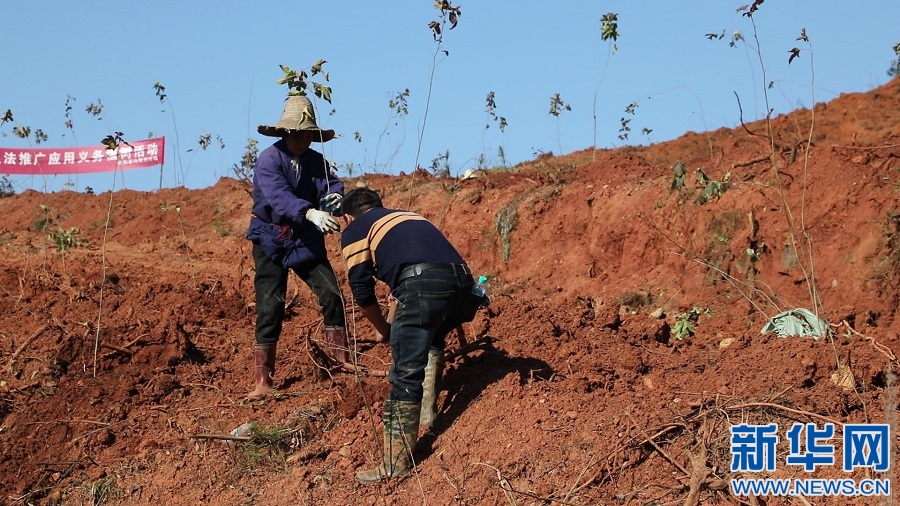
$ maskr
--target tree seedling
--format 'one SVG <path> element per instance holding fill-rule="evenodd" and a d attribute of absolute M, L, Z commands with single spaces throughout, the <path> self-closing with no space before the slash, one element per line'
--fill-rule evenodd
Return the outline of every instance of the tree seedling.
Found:
<path fill-rule="evenodd" d="M 52 233 L 48 234 L 49 239 L 55 243 L 58 251 L 63 252 L 69 249 L 77 247 L 88 242 L 83 238 L 77 237 L 80 232 L 79 228 L 73 227 L 68 229 L 59 229 Z"/>
<path fill-rule="evenodd" d="M 676 322 L 672 332 L 676 340 L 682 340 L 686 337 L 694 334 L 696 330 L 695 325 L 696 325 L 701 314 L 711 315 L 711 310 L 708 308 L 702 308 L 698 306 L 694 306 L 691 310 L 685 313 L 675 313 Z"/>

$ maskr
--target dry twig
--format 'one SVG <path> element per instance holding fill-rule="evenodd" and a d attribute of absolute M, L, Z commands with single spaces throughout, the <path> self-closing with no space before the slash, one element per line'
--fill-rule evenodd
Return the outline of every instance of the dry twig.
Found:
<path fill-rule="evenodd" d="M 856 146 L 836 145 L 832 145 L 832 148 L 853 149 L 888 149 L 900 147 L 900 144 L 892 144 L 894 145 L 874 146 Z"/>
<path fill-rule="evenodd" d="M 845 325 L 848 331 L 869 341 L 876 350 L 887 357 L 892 362 L 897 362 L 896 357 L 890 348 L 878 342 L 875 338 L 864 335 L 852 328 L 846 320 L 842 320 L 840 324 L 834 325 L 831 325 L 836 328 Z"/>
<path fill-rule="evenodd" d="M 761 156 L 757 158 L 750 160 L 742 162 L 737 162 L 732 164 L 732 168 L 736 168 L 748 166 L 763 162 L 770 161 L 771 158 L 767 155 L 765 156 Z"/>
<path fill-rule="evenodd" d="M 384 371 L 367 369 L 366 367 L 349 363 L 342 363 L 341 366 L 344 369 L 349 372 L 364 375 L 382 377 L 387 377 L 388 372 Z"/>
<path fill-rule="evenodd" d="M 217 434 L 208 433 L 204 434 L 197 434 L 189 435 L 189 438 L 194 439 L 219 440 L 247 442 L 252 440 L 252 436 L 236 436 L 228 434 Z"/>
<path fill-rule="evenodd" d="M 43 332 L 52 326 L 45 324 L 39 328 L 27 339 L 16 349 L 10 357 L 8 365 L 9 370 L 11 371 L 15 361 L 22 352 Z"/>
<path fill-rule="evenodd" d="M 733 406 L 728 406 L 721 409 L 728 411 L 736 411 L 748 408 L 756 407 L 777 409 L 791 413 L 819 419 L 839 426 L 843 424 L 840 422 L 826 416 L 806 411 L 789 408 L 775 403 L 752 402 Z"/>
<path fill-rule="evenodd" d="M 122 347 L 104 342 L 100 342 L 100 347 L 104 348 L 129 355 L 133 355 L 133 352 L 124 347 Z"/>
<path fill-rule="evenodd" d="M 707 465 L 708 454 L 709 452 L 705 442 L 700 439 L 705 439 L 707 431 L 707 420 L 705 419 L 700 425 L 698 442 L 700 446 L 699 454 L 695 455 L 687 449 L 683 450 L 688 454 L 691 462 L 692 470 L 689 481 L 689 490 L 685 502 L 685 506 L 696 506 L 699 502 L 699 497 L 710 471 Z"/>
<path fill-rule="evenodd" d="M 574 503 L 570 503 L 565 501 L 548 497 L 544 497 L 528 492 L 514 489 L 506 478 L 501 474 L 500 470 L 493 466 L 484 463 L 476 462 L 475 464 L 491 468 L 496 472 L 499 485 L 507 499 L 514 506 L 518 505 L 515 494 L 524 495 L 545 502 L 562 504 L 569 506 L 574 506 Z"/>
<path fill-rule="evenodd" d="M 659 430 L 648 438 L 649 439 L 653 440 L 677 428 L 684 428 L 684 424 L 677 424 L 673 423 L 666 426 Z M 593 483 L 603 473 L 604 469 L 599 469 L 598 471 L 582 484 L 570 491 L 570 494 L 574 494 L 585 487 Z M 605 462 L 623 450 L 630 447 L 632 445 L 632 441 L 620 445 L 602 459 L 600 461 Z M 640 446 L 647 442 L 647 440 L 643 440 L 632 446 Z M 637 438 L 632 438 L 633 440 Z"/>
<path fill-rule="evenodd" d="M 637 430 L 639 434 L 645 437 L 644 443 L 646 442 L 653 446 L 662 456 L 680 471 L 683 475 L 691 475 L 680 464 L 671 457 L 660 447 L 656 443 L 653 438 L 649 437 L 636 423 L 630 413 L 625 413 L 631 422 L 633 427 Z"/>
<path fill-rule="evenodd" d="M 475 340 L 470 343 L 453 350 L 446 352 L 444 358 L 445 362 L 448 362 L 460 356 L 469 354 L 480 349 L 483 349 L 490 346 L 493 342 L 494 338 L 490 336 L 484 336 Z"/>

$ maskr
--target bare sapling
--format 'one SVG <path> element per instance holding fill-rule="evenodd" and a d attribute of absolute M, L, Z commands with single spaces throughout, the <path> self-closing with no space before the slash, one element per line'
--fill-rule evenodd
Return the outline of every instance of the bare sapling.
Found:
<path fill-rule="evenodd" d="M 571 106 L 561 98 L 560 93 L 556 93 L 550 97 L 550 105 L 549 114 L 555 117 L 556 123 L 557 138 L 559 150 L 558 154 L 561 156 L 563 154 L 561 145 L 560 124 L 559 118 L 564 111 L 571 111 Z"/>
<path fill-rule="evenodd" d="M 158 82 L 154 82 L 153 87 L 156 96 L 162 105 L 168 105 L 172 120 L 175 137 L 175 148 L 176 158 L 178 162 L 177 172 L 175 172 L 175 182 L 176 186 L 183 186 L 184 182 L 184 168 L 182 163 L 179 136 L 177 128 L 177 123 L 175 117 L 174 108 L 166 93 L 166 88 Z M 163 169 L 161 165 L 160 170 L 160 175 L 159 188 L 162 189 L 163 183 Z M 179 178 L 179 171 L 181 177 Z"/>
<path fill-rule="evenodd" d="M 378 138 L 376 145 L 373 163 L 373 169 L 376 173 L 380 173 L 382 168 L 388 169 L 392 161 L 398 154 L 405 139 L 405 135 L 397 142 L 393 150 L 384 163 L 379 165 L 378 161 L 381 144 L 384 138 L 390 135 L 389 131 L 393 121 L 393 126 L 398 126 L 401 122 L 405 123 L 405 119 L 408 114 L 408 100 L 410 93 L 410 89 L 406 88 L 402 92 L 398 92 L 391 97 L 388 103 L 389 113 L 387 123 Z M 405 132 L 405 127 L 400 130 Z M 357 135 L 357 138 L 361 140 Z"/>
<path fill-rule="evenodd" d="M 600 76 L 595 87 L 593 99 L 592 111 L 593 117 L 593 131 L 592 162 L 596 160 L 597 134 L 598 136 L 597 123 L 597 101 L 600 87 L 605 76 L 606 72 L 611 56 L 617 52 L 618 26 L 618 15 L 615 13 L 607 13 L 601 17 L 600 21 L 601 25 L 601 41 L 608 42 L 608 50 Z"/>
<path fill-rule="evenodd" d="M 418 134 L 417 146 L 413 170 L 413 176 L 410 181 L 409 202 L 406 207 L 411 209 L 413 196 L 412 189 L 415 178 L 415 172 L 419 167 L 419 162 L 430 106 L 436 69 L 439 64 L 449 55 L 449 51 L 443 48 L 443 36 L 446 31 L 457 27 L 461 11 L 459 6 L 454 6 L 449 0 L 435 0 L 434 7 L 439 10 L 439 16 L 437 20 L 433 20 L 427 25 L 431 31 L 435 45 L 432 56 L 425 107 Z"/>
<path fill-rule="evenodd" d="M 501 133 L 505 133 L 505 129 L 508 124 L 506 118 L 497 114 L 496 110 L 497 106 L 495 99 L 495 93 L 491 90 L 487 95 L 485 100 L 486 102 L 485 111 L 487 118 L 485 125 L 485 134 L 490 127 L 492 122 L 497 124 Z M 482 140 L 482 153 L 478 159 L 476 170 L 483 170 L 487 169 L 490 162 L 487 157 L 487 150 L 485 144 L 485 136 L 483 133 Z M 502 165 L 500 166 L 505 166 L 505 156 L 501 144 L 498 148 L 498 156 L 501 157 Z"/>

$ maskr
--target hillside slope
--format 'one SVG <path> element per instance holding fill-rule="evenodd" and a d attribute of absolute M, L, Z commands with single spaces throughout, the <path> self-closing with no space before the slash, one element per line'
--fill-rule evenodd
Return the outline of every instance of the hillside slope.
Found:
<path fill-rule="evenodd" d="M 850 95 L 772 120 L 770 137 L 765 122 L 689 135 L 650 147 L 576 152 L 562 157 L 549 156 L 467 180 L 435 178 L 423 171 L 401 176 L 369 175 L 347 181 L 380 190 L 388 206 L 419 211 L 442 228 L 477 272 L 489 275 L 495 303 L 466 327 L 468 341 L 483 337 L 489 345 L 449 360 L 437 426 L 419 440 L 417 474 L 372 488 L 356 485 L 353 472 L 376 461 L 390 350 L 371 344 L 372 328 L 347 304 L 365 373 L 324 374 L 311 356 L 322 331 L 313 297 L 294 279 L 289 287 L 290 307 L 278 361 L 279 399 L 247 406 L 239 401 L 251 386 L 254 309 L 249 244 L 243 237 L 251 205 L 246 186 L 230 178 L 202 190 L 121 191 L 96 195 L 28 191 L 0 200 L 0 361 L 0 504 L 566 504 L 739 503 L 727 488 L 730 467 L 729 426 L 734 423 L 888 423 L 896 427 L 896 353 L 900 352 L 900 79 L 870 92 Z M 759 331 L 775 313 L 799 307 L 816 311 L 833 331 L 826 339 L 782 338 Z M 826 466 L 809 475 L 782 462 L 771 477 L 894 477 Z M 229 445 L 203 434 L 223 435 L 246 421 L 262 429 L 249 444 Z M 679 321 L 697 307 L 692 335 L 678 336 Z M 336 238 L 327 239 L 334 265 L 342 276 Z M 816 504 L 848 504 L 847 498 L 823 499 Z M 685 170 L 679 187 L 675 171 L 680 162 Z"/>

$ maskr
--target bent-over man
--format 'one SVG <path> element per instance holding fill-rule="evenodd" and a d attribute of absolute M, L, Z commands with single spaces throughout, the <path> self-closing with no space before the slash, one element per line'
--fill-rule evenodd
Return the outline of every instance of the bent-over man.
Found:
<path fill-rule="evenodd" d="M 347 267 L 351 292 L 365 317 L 372 323 L 381 339 L 388 338 L 393 360 L 388 378 L 392 388 L 390 396 L 384 403 L 384 455 L 381 463 L 374 468 L 358 472 L 356 476 L 361 483 L 372 483 L 384 478 L 405 475 L 412 467 L 412 455 L 420 425 L 430 426 L 435 416 L 438 386 L 443 368 L 443 351 L 447 334 L 462 323 L 465 303 L 474 283 L 471 273 L 461 255 L 434 225 L 416 213 L 384 208 L 378 193 L 361 187 L 345 194 L 341 207 L 349 223 L 342 234 L 342 253 Z M 386 283 L 397 302 L 397 311 L 391 323 L 387 322 L 377 302 L 375 290 L 376 279 Z"/>

